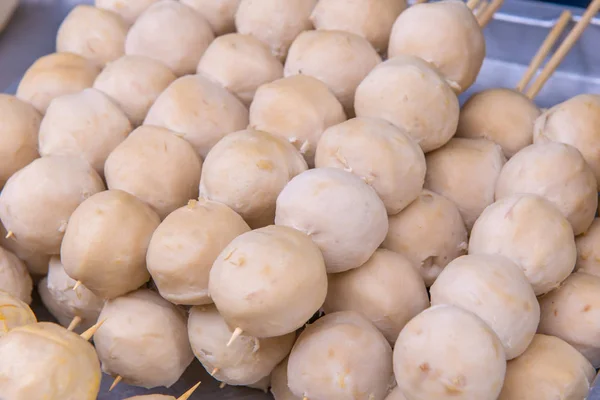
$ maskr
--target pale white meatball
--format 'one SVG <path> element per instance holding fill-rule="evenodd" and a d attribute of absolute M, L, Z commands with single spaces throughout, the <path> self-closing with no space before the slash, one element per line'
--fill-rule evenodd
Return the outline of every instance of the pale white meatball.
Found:
<path fill-rule="evenodd" d="M 323 304 L 327 290 L 327 278 L 323 257 L 318 248 L 308 236 L 297 230 L 280 226 L 269 226 L 239 235 L 222 251 L 215 261 L 210 272 L 209 285 L 209 292 L 217 308 L 229 326 L 260 338 L 281 336 L 294 331 L 303 326 L 309 319 Z"/>
<path fill-rule="evenodd" d="M 39 151 L 42 156 L 74 156 L 81 157 L 91 165 L 100 176 L 104 176 L 104 164 L 109 154 L 125 139 L 132 129 L 131 125 L 127 117 L 120 108 L 103 93 L 95 89 L 90 88 L 78 93 L 61 96 L 53 100 L 47 110 L 39 130 Z"/>
<path fill-rule="evenodd" d="M 175 304 L 199 305 L 213 303 L 208 291 L 209 275 L 213 263 L 222 250 L 235 238 L 250 229 L 240 216 L 224 204 L 201 198 L 197 201 L 192 199 L 187 205 L 176 210 L 169 214 L 153 233 L 146 257 L 147 267 L 162 297 Z"/>
<path fill-rule="evenodd" d="M 227 135 L 213 147 L 207 156 L 203 168 L 200 184 L 200 195 L 208 199 L 224 203 L 242 216 L 252 228 L 260 228 L 274 223 L 277 197 L 291 179 L 307 169 L 306 161 L 294 146 L 281 137 L 254 130 L 244 130 Z"/>
<path fill-rule="evenodd" d="M 576 272 L 570 276 L 557 288 L 540 298 L 541 314 L 541 319 L 538 332 L 544 334 L 552 335 L 561 338 L 570 344 L 583 354 L 595 368 L 600 367 L 600 278 L 583 272 Z"/>
<path fill-rule="evenodd" d="M 448 0 L 444 1 L 421 4 L 409 8 L 398 17 L 394 24 L 390 37 L 388 52 L 389 57 L 395 57 L 399 55 L 411 55 L 421 58 L 437 67 L 444 76 L 456 86 L 457 90 L 461 92 L 465 91 L 472 85 L 480 71 L 485 55 L 485 39 L 478 23 L 472 12 L 463 1 Z"/>
<path fill-rule="evenodd" d="M 243 334 L 238 337 L 234 342 L 227 346 L 233 332 L 213 305 L 207 306 L 195 306 L 191 308 L 188 324 L 188 333 L 191 345 L 194 353 L 205 369 L 216 379 L 229 385 L 247 385 L 254 384 L 264 378 L 269 376 L 277 364 L 281 362 L 290 352 L 296 338 L 296 333 L 292 332 L 283 336 L 261 339 Z"/>
<path fill-rule="evenodd" d="M 537 334 L 524 354 L 517 358 L 508 362 L 504 384 L 498 400 L 534 400 L 558 398 L 566 400 L 581 400 L 587 397 L 596 372 L 591 364 L 579 353 L 567 343 L 560 339 L 552 336 Z"/>
<path fill-rule="evenodd" d="M 39 156 L 37 148 L 37 142 L 39 127 L 42 119 L 40 114 L 33 106 L 11 95 L 0 94 L 0 120 L 2 123 L 0 126 L 0 190 L 11 176 L 20 169 L 24 167 Z"/>
<path fill-rule="evenodd" d="M 174 210 L 184 205 L 190 200 L 198 197 L 198 186 L 200 182 L 202 163 L 192 146 L 186 141 L 167 129 L 151 126 L 141 126 L 131 133 L 127 138 L 113 150 L 106 160 L 105 169 L 106 182 L 109 189 L 118 189 L 130 193 L 146 203 L 163 219 Z"/>
<path fill-rule="evenodd" d="M 271 54 L 268 47 L 253 36 L 233 33 L 216 38 L 210 45 L 200 60 L 197 69 L 197 73 L 202 74 L 212 79 L 234 94 L 248 107 L 251 103 L 258 87 L 283 77 L 283 66 L 279 60 Z"/>
<path fill-rule="evenodd" d="M 134 126 L 140 125 L 146 116 L 149 109 L 156 99 L 177 77 L 163 64 L 150 58 L 141 56 L 124 56 L 108 64 L 96 79 L 94 83 L 94 87 L 107 95 L 122 109 Z"/>
<path fill-rule="evenodd" d="M 461 108 L 456 137 L 473 139 L 482 138 L 490 140 L 501 146 L 505 156 L 509 158 L 528 145 L 532 144 L 534 124 L 541 112 L 532 100 L 520 92 L 504 88 L 495 88 L 482 91 L 471 96 Z"/>
<path fill-rule="evenodd" d="M 325 83 L 341 103 L 348 115 L 353 114 L 354 100 L 356 89 L 361 82 L 373 68 L 381 62 L 381 58 L 370 43 L 365 39 L 355 34 L 343 31 L 313 31 L 302 32 L 294 41 L 289 50 L 284 69 L 284 76 L 289 76 L 301 74 L 315 77 Z"/>
<path fill-rule="evenodd" d="M 207 155 L 209 150 L 226 134 L 247 128 L 248 122 L 248 110 L 236 97 L 218 84 L 200 75 L 193 75 L 180 78 L 171 83 L 157 99 L 150 109 L 144 121 L 144 125 L 154 125 L 166 128 L 181 134 L 183 138 L 190 142 L 199 155 L 203 158 Z"/>
<path fill-rule="evenodd" d="M 135 21 L 146 9 L 159 0 L 95 0 L 95 6 L 99 8 L 111 11 L 120 15 L 125 22 L 130 25 L 134 23 Z"/>
<path fill-rule="evenodd" d="M 33 105 L 40 113 L 44 114 L 52 99 L 67 94 L 76 93 L 86 88 L 92 87 L 95 79 L 100 72 L 101 68 L 91 61 L 79 55 L 70 53 L 54 53 L 40 58 L 26 71 L 17 88 L 16 97 Z"/>
<path fill-rule="evenodd" d="M 171 387 L 179 378 L 194 358 L 187 335 L 186 318 L 184 312 L 168 302 L 153 291 L 142 289 L 111 300 L 107 301 L 98 319 L 105 322 L 94 335 L 94 341 L 103 372 L 116 376 L 121 376 L 126 383 L 147 388 L 162 386 Z"/>
<path fill-rule="evenodd" d="M 470 231 L 475 221 L 487 206 L 493 203 L 497 181 L 506 160 L 501 147 L 493 142 L 485 139 L 464 139 L 454 138 L 442 147 L 428 154 L 426 158 L 427 170 L 425 178 L 425 188 L 444 196 L 457 205 L 468 231 Z"/>
<path fill-rule="evenodd" d="M 138 288 L 148 281 L 150 276 L 146 268 L 146 253 L 151 236 L 160 222 L 158 215 L 147 205 L 130 194 L 119 190 L 107 190 L 90 197 L 79 206 L 71 216 L 61 247 L 61 257 L 66 273 L 72 278 L 79 281 L 96 295 L 108 299 L 115 298 Z"/>
<path fill-rule="evenodd" d="M 21 260 L 10 251 L 0 247 L 0 290 L 5 292 L 30 305 L 32 299 L 31 295 L 33 287 L 33 283 L 31 277 L 28 272 L 27 268 Z"/>
<path fill-rule="evenodd" d="M 16 173 L 9 179 L 0 195 L 0 218 L 7 231 L 12 232 L 14 238 L 20 246 L 32 252 L 48 254 L 59 254 L 60 247 L 70 216 L 80 203 L 92 195 L 105 189 L 101 178 L 88 163 L 79 157 L 67 156 L 50 156 L 37 159 Z"/>
<path fill-rule="evenodd" d="M 501 390 L 506 370 L 505 354 L 500 340 L 484 321 L 470 312 L 451 305 L 438 305 L 424 311 L 409 322 L 399 335 L 394 350 L 394 370 L 398 386 L 410 400 L 452 399 L 461 399 L 496 400 Z"/>
<path fill-rule="evenodd" d="M 125 44 L 125 54 L 130 55 L 145 56 L 161 62 L 167 66 L 178 76 L 193 74 L 202 55 L 214 38 L 214 35 L 207 21 L 193 9 L 178 1 L 172 0 L 162 0 L 148 7 L 139 17 L 128 32 Z"/>
<path fill-rule="evenodd" d="M 509 258 L 523 269 L 536 294 L 541 295 L 557 287 L 573 271 L 576 260 L 576 248 L 572 230 L 568 222 L 557 208 L 540 196 L 527 194 L 519 194 L 502 199 L 486 208 L 474 225 L 469 242 L 469 254 L 498 254 Z"/>
<path fill-rule="evenodd" d="M 325 129 L 318 143 L 315 158 L 315 164 L 317 168 L 328 167 L 340 168 L 353 173 L 361 178 L 368 184 L 373 187 L 384 203 L 389 215 L 397 214 L 417 198 L 423 188 L 426 166 L 423 152 L 416 142 L 407 134 L 387 121 L 375 118 L 355 118 Z"/>
<path fill-rule="evenodd" d="M 385 207 L 375 191 L 354 174 L 335 168 L 319 168 L 306 171 L 292 179 L 277 198 L 275 223 L 304 231 L 319 246 L 324 258 L 328 273 L 343 272 L 360 266 L 368 260 L 383 241 L 388 231 L 388 221 Z"/>
<path fill-rule="evenodd" d="M 290 390 L 288 386 L 288 379 L 287 375 L 288 363 L 288 358 L 287 358 L 279 364 L 271 373 L 271 386 L 270 390 L 275 400 L 302 400 L 302 398 L 294 395 Z"/>
<path fill-rule="evenodd" d="M 449 262 L 462 255 L 466 254 L 468 240 L 465 225 L 457 208 L 453 203 L 444 197 L 424 189 L 416 200 L 398 214 L 389 216 L 389 231 L 381 246 L 406 256 L 419 271 L 427 286 L 431 286 L 437 277 Z"/>
<path fill-rule="evenodd" d="M 341 0 L 320 0 L 313 10 L 310 18 L 317 30 L 338 30 L 351 32 L 367 39 L 378 52 L 382 53 L 386 51 L 393 24 L 400 13 L 406 9 L 407 5 L 406 0 L 357 0 L 353 1 Z"/>
<path fill-rule="evenodd" d="M 304 156 L 309 166 L 313 168 L 316 146 L 324 130 L 331 126 L 345 121 L 346 117 L 341 104 L 322 82 L 312 77 L 301 75 L 297 75 L 277 80 L 261 86 L 257 90 L 249 112 L 249 127 L 270 133 L 287 138 Z"/>
<path fill-rule="evenodd" d="M 523 353 L 535 335 L 540 319 L 540 308 L 535 294 L 524 273 L 519 266 L 503 256 L 482 254 L 462 256 L 450 262 L 430 288 L 431 300 L 431 305 L 447 304 L 456 306 L 473 313 L 482 319 L 496 334 L 503 344 L 507 359 L 512 359 Z"/>
<path fill-rule="evenodd" d="M 57 52 L 68 52 L 80 55 L 92 61 L 101 67 L 108 63 L 117 59 L 125 53 L 125 40 L 128 29 L 127 23 L 116 13 L 89 5 L 77 5 L 67 16 L 58 29 L 56 43 Z"/>
<path fill-rule="evenodd" d="M 60 309 L 60 314 L 65 315 L 70 323 L 74 318 L 78 317 L 81 321 L 74 330 L 78 332 L 82 332 L 86 330 L 96 323 L 102 308 L 104 304 L 104 300 L 94 294 L 84 286 L 80 284 L 75 289 L 76 281 L 68 276 L 59 258 L 55 256 L 50 259 L 49 268 L 46 285 L 55 305 Z"/>
<path fill-rule="evenodd" d="M 600 144 L 598 140 L 597 129 L 600 124 L 600 95 L 590 94 L 583 94 L 574 97 L 547 110 L 535 121 L 534 134 L 534 143 L 544 143 L 550 141 L 565 143 L 573 146 L 579 150 L 594 173 L 596 180 L 600 183 Z"/>
<path fill-rule="evenodd" d="M 332 399 L 341 400 L 383 400 L 393 379 L 391 348 L 383 336 L 371 323 L 358 313 L 352 312 L 338 312 L 329 314 L 310 325 L 301 333 L 289 357 L 288 366 L 288 385 L 293 394 L 301 398 L 320 400 Z"/>
<path fill-rule="evenodd" d="M 354 107 L 357 117 L 376 117 L 384 119 L 404 130 L 419 144 L 425 153 L 437 149 L 449 141 L 456 131 L 459 114 L 459 103 L 457 97 L 441 75 L 428 63 L 418 58 L 410 56 L 398 56 L 380 64 L 372 70 L 360 84 L 356 90 Z"/>
<path fill-rule="evenodd" d="M 0 338 L 7 334 L 11 330 L 18 327 L 32 324 L 37 322 L 36 316 L 27 304 L 8 292 L 0 289 Z"/>
<path fill-rule="evenodd" d="M 101 376 L 100 364 L 93 346 L 78 335 L 54 323 L 40 322 L 19 327 L 12 330 L 0 339 L 0 392 L 4 398 L 14 400 L 50 399 L 73 400 L 96 400 L 99 393 Z"/>
<path fill-rule="evenodd" d="M 64 309 L 60 307 L 52 295 L 49 291 L 47 285 L 47 277 L 43 277 L 37 284 L 37 290 L 43 305 L 48 311 L 58 322 L 58 323 L 64 327 L 68 327 L 73 321 L 73 318 L 68 315 Z M 76 328 L 72 331 L 76 331 L 79 329 Z"/>
<path fill-rule="evenodd" d="M 576 238 L 577 254 L 576 270 L 600 277 L 600 218 L 595 218 L 588 231 Z"/>
<path fill-rule="evenodd" d="M 407 322 L 429 306 L 429 299 L 423 279 L 408 259 L 400 254 L 384 249 L 377 249 L 370 259 L 360 267 L 345 272 L 329 275 L 327 298 L 323 307 L 326 313 L 341 311 L 354 311 L 360 313 L 372 322 L 383 334 L 390 344 L 394 344 L 400 332 Z"/>
<path fill-rule="evenodd" d="M 181 0 L 181 2 L 193 8 L 205 18 L 210 25 L 215 35 L 219 36 L 236 31 L 235 22 L 235 16 L 241 0 Z"/>
<path fill-rule="evenodd" d="M 309 18 L 317 0 L 241 0 L 235 16 L 235 23 L 238 33 L 249 34 L 254 36 L 269 46 L 273 55 L 284 61 L 291 43 L 303 31 L 312 29 L 312 24 Z"/>
<path fill-rule="evenodd" d="M 518 193 L 530 193 L 540 195 L 554 204 L 568 220 L 572 226 L 575 235 L 579 235 L 587 230 L 593 221 L 598 207 L 597 183 L 593 172 L 577 149 L 569 145 L 555 142 L 549 142 L 531 145 L 523 149 L 513 156 L 504 166 L 497 181 L 495 196 L 497 200 Z"/>

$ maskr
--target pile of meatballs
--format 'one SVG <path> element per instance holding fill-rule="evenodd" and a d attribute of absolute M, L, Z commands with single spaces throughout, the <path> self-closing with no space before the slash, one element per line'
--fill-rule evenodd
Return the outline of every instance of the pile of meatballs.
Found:
<path fill-rule="evenodd" d="M 25 73 L 15 96 L 0 94 L 0 400 L 95 400 L 103 372 L 125 383 L 147 388 L 173 385 L 195 358 L 222 384 L 270 390 L 277 400 L 584 400 L 600 363 L 600 219 L 596 219 L 600 173 L 600 95 L 582 94 L 544 111 L 519 91 L 497 88 L 474 94 L 461 109 L 457 97 L 475 82 L 486 54 L 481 25 L 465 2 L 450 0 L 407 6 L 403 0 L 96 0 L 95 5 L 76 5 L 58 29 L 56 52 L 38 59 Z M 38 322 L 30 308 L 33 286 L 58 323 Z M 151 395 L 137 399 L 175 399 Z"/>

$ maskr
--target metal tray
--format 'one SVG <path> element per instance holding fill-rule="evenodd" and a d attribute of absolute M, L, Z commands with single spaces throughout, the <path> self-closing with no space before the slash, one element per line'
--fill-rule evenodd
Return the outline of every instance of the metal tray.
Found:
<path fill-rule="evenodd" d="M 464 102 L 470 95 L 485 88 L 498 87 L 514 87 L 524 72 L 530 60 L 565 7 L 553 4 L 520 0 L 506 0 L 504 5 L 485 30 L 487 45 L 487 56 L 477 82 L 459 98 Z M 21 4 L 5 31 L 0 36 L 0 89 L 6 93 L 14 93 L 20 78 L 26 69 L 39 57 L 54 51 L 55 36 L 60 23 L 75 4 L 84 3 L 93 3 L 93 0 L 21 0 Z M 600 93 L 600 54 L 597 50 L 597 43 L 600 39 L 600 19 L 595 19 L 535 100 L 540 107 L 548 107 L 581 93 Z M 228 387 L 219 389 L 219 383 L 212 379 L 198 362 L 194 361 L 180 381 L 170 388 L 159 388 L 148 390 L 129 386 L 121 383 L 111 393 L 107 391 L 113 379 L 104 375 L 98 400 L 120 400 L 135 395 L 153 393 L 169 394 L 177 397 L 200 380 L 202 384 L 193 396 L 192 400 L 211 399 L 263 400 L 272 399 L 270 395 L 253 389 Z M 34 297 L 33 309 L 41 320 L 53 320 L 41 304 L 39 297 Z M 600 378 L 597 378 L 586 400 L 600 400 Z M 570 8 L 576 21 L 584 10 L 577 8 Z"/>

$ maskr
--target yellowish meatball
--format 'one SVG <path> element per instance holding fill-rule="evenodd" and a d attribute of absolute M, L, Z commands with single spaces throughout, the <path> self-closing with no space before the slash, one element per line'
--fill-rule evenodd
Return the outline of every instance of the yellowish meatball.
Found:
<path fill-rule="evenodd" d="M 456 137 L 473 139 L 482 138 L 490 140 L 502 147 L 505 157 L 509 158 L 525 147 L 533 143 L 533 136 L 534 124 L 541 112 L 534 102 L 523 94 L 514 90 L 502 88 L 495 88 L 482 91 L 471 96 L 461 108 Z"/>
<path fill-rule="evenodd" d="M 69 52 L 80 55 L 103 67 L 108 63 L 121 57 L 125 51 L 125 39 L 128 29 L 127 23 L 117 14 L 107 10 L 87 5 L 77 5 L 65 18 L 58 30 L 56 41 L 56 48 L 58 52 Z"/>
<path fill-rule="evenodd" d="M 37 59 L 25 73 L 17 88 L 16 97 L 33 105 L 43 115 L 53 99 L 62 95 L 76 93 L 86 88 L 92 87 L 95 79 L 100 72 L 101 68 L 91 61 L 79 55 L 71 53 L 54 53 Z"/>
<path fill-rule="evenodd" d="M 166 128 L 179 134 L 191 144 L 199 155 L 204 158 L 212 147 L 222 138 L 229 133 L 244 129 L 248 126 L 248 110 L 235 96 L 217 83 L 201 75 L 189 75 L 178 79 L 171 83 L 159 96 L 148 112 L 143 125 L 153 125 Z"/>
<path fill-rule="evenodd" d="M 132 129 L 131 125 L 127 117 L 120 108 L 103 93 L 95 89 L 90 88 L 75 94 L 70 94 L 59 97 L 52 101 L 41 124 L 39 134 L 39 151 L 42 156 L 76 156 L 82 158 L 92 166 L 100 176 L 104 177 L 104 168 L 105 162 L 110 153 L 128 136 Z"/>
<path fill-rule="evenodd" d="M 6 182 L 15 172 L 24 167 L 39 156 L 37 148 L 37 143 L 38 133 L 42 117 L 38 111 L 31 105 L 10 95 L 0 94 L 0 120 L 2 123 L 0 126 L 0 191 Z"/>
<path fill-rule="evenodd" d="M 94 88 L 108 95 L 124 112 L 134 126 L 140 125 L 146 116 L 149 109 L 156 99 L 176 78 L 169 68 L 160 62 L 143 56 L 124 56 L 108 64 L 96 79 L 94 83 Z"/>
<path fill-rule="evenodd" d="M 178 76 L 193 74 L 202 55 L 214 38 L 214 35 L 207 21 L 193 9 L 178 1 L 172 0 L 161 0 L 151 6 L 142 13 L 128 32 L 125 44 L 125 54 L 130 55 L 145 56 L 165 64 Z"/>

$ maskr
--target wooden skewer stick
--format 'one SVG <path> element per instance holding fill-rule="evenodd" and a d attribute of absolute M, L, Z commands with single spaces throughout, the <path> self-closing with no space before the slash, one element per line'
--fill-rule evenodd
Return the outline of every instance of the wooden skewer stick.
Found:
<path fill-rule="evenodd" d="M 414 5 L 418 4 L 422 4 L 427 2 L 429 0 L 416 0 L 414 4 Z"/>
<path fill-rule="evenodd" d="M 489 6 L 489 2 L 487 0 L 483 0 L 475 7 L 477 8 L 473 9 L 473 12 L 479 23 L 479 20 L 480 16 L 485 9 Z"/>
<path fill-rule="evenodd" d="M 75 316 L 69 325 L 67 329 L 67 330 L 72 331 L 82 322 L 82 318 L 79 316 Z"/>
<path fill-rule="evenodd" d="M 229 341 L 226 346 L 226 347 L 230 347 L 230 346 L 243 332 L 243 330 L 242 329 L 238 327 L 237 329 L 236 327 Z"/>
<path fill-rule="evenodd" d="M 560 17 L 544 41 L 536 54 L 529 64 L 528 68 L 516 87 L 517 91 L 522 92 L 527 86 L 549 53 L 572 18 L 572 14 L 568 10 L 564 10 Z"/>
<path fill-rule="evenodd" d="M 477 17 L 479 23 L 482 28 L 486 26 L 492 20 L 493 16 L 500 8 L 503 4 L 505 0 L 493 0 L 488 7 L 483 10 Z"/>
<path fill-rule="evenodd" d="M 14 236 L 14 235 L 13 231 L 8 231 L 5 237 L 5 239 L 9 239 Z"/>
<path fill-rule="evenodd" d="M 106 320 L 102 320 L 91 327 L 80 335 L 80 336 L 86 340 L 90 340 L 92 337 L 96 332 L 102 325 L 105 321 Z"/>
<path fill-rule="evenodd" d="M 589 24 L 592 19 L 600 9 L 600 0 L 594 0 L 588 7 L 584 14 L 559 47 L 550 59 L 542 71 L 532 85 L 526 92 L 526 96 L 531 99 L 535 98 L 544 85 L 580 37 Z"/>
<path fill-rule="evenodd" d="M 471 10 L 475 10 L 475 9 L 480 2 L 482 0 L 468 0 L 467 5 L 467 7 L 471 9 Z"/>
<path fill-rule="evenodd" d="M 215 368 L 211 371 L 210 375 L 213 376 L 220 371 L 220 368 Z"/>
<path fill-rule="evenodd" d="M 76 291 L 78 287 L 82 285 L 82 282 L 81 281 L 77 281 L 73 287 L 72 290 L 75 291 Z"/>
<path fill-rule="evenodd" d="M 123 379 L 122 376 L 118 375 L 114 380 L 109 389 L 109 392 L 113 390 L 122 380 Z"/>
<path fill-rule="evenodd" d="M 201 382 L 199 382 L 196 384 L 181 396 L 176 400 L 188 400 L 197 388 L 200 386 Z"/>

